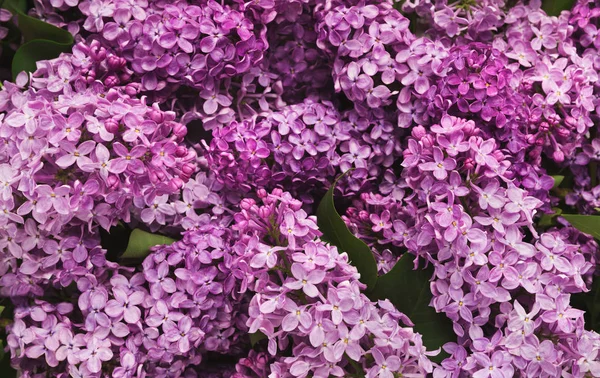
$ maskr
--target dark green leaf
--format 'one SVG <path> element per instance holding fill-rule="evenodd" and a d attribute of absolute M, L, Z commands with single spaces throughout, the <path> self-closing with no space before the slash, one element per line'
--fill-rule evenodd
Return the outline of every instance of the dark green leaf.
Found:
<path fill-rule="evenodd" d="M 543 214 L 538 222 L 538 226 L 543 227 L 549 227 L 555 224 L 555 218 L 562 214 L 562 209 L 558 208 L 559 207 L 555 207 L 551 209 L 555 212 L 554 213 L 548 214 Z"/>
<path fill-rule="evenodd" d="M 586 293 L 581 293 L 573 294 L 571 298 L 572 306 L 585 311 L 585 327 L 587 330 L 600 332 L 600 276 L 595 276 L 592 287 L 590 291 Z"/>
<path fill-rule="evenodd" d="M 24 37 L 26 42 L 38 39 L 50 40 L 58 43 L 72 45 L 74 40 L 71 34 L 67 31 L 38 19 L 28 16 L 25 12 L 25 6 L 21 0 L 5 0 L 12 11 L 17 14 L 19 28 Z"/>
<path fill-rule="evenodd" d="M 2 1 L 2 8 L 4 8 L 10 11 L 14 14 L 21 13 L 26 13 L 27 11 L 27 0 L 6 0 Z"/>
<path fill-rule="evenodd" d="M 566 220 L 574 227 L 583 232 L 590 235 L 599 240 L 600 240 L 600 216 L 587 215 L 571 214 L 562 214 L 561 216 Z"/>
<path fill-rule="evenodd" d="M 542 9 L 550 16 L 559 16 L 563 10 L 571 10 L 576 0 L 543 0 L 542 5 Z"/>
<path fill-rule="evenodd" d="M 591 320 L 590 329 L 600 333 L 600 277 L 595 277 L 595 279 L 591 290 L 588 294 L 588 300 L 587 302 L 590 319 Z"/>
<path fill-rule="evenodd" d="M 379 277 L 374 288 L 369 294 L 372 300 L 389 299 L 397 309 L 407 315 L 414 324 L 414 330 L 422 335 L 424 346 L 429 350 L 434 350 L 441 347 L 445 343 L 456 340 L 451 320 L 442 313 L 438 313 L 430 304 L 432 297 L 430 289 L 430 280 L 433 274 L 433 267 L 430 266 L 426 269 L 419 269 L 413 270 L 413 265 L 414 256 L 406 253 L 387 274 Z M 438 363 L 447 356 L 443 351 L 438 356 L 431 358 Z"/>
<path fill-rule="evenodd" d="M 3 378 L 17 378 L 17 371 L 11 367 L 10 362 L 10 353 L 5 353 L 4 350 L 5 345 L 3 341 L 4 340 L 0 340 L 0 376 Z"/>
<path fill-rule="evenodd" d="M 32 72 L 36 70 L 36 61 L 52 59 L 58 57 L 61 53 L 70 51 L 74 41 L 73 36 L 67 31 L 38 19 L 29 16 L 25 13 L 26 7 L 22 0 L 5 0 L 7 8 L 17 15 L 18 27 L 25 42 L 16 52 L 13 58 L 12 65 L 12 73 L 14 79 L 21 71 Z"/>
<path fill-rule="evenodd" d="M 564 180 L 565 176 L 560 175 L 556 175 L 551 177 L 554 179 L 554 183 L 553 188 L 558 188 L 562 182 Z"/>
<path fill-rule="evenodd" d="M 19 47 L 14 56 L 12 64 L 12 73 L 14 79 L 21 71 L 32 72 L 37 69 L 36 61 L 52 59 L 58 57 L 62 53 L 71 51 L 71 44 L 63 44 L 48 40 L 37 39 L 26 43 Z"/>
<path fill-rule="evenodd" d="M 120 256 L 124 253 L 127 248 L 132 230 L 120 222 L 118 225 L 111 227 L 109 232 L 100 227 L 100 239 L 101 245 L 106 251 L 106 258 L 110 261 L 116 262 Z"/>
<path fill-rule="evenodd" d="M 267 338 L 261 331 L 257 331 L 257 332 L 249 334 L 250 342 L 252 347 L 253 347 L 259 342 Z"/>
<path fill-rule="evenodd" d="M 138 229 L 134 229 L 131 233 L 127 247 L 124 253 L 121 257 L 123 259 L 142 259 L 149 255 L 151 247 L 161 245 L 168 245 L 174 243 L 176 240 L 163 235 L 154 234 Z"/>
<path fill-rule="evenodd" d="M 377 279 L 377 264 L 372 252 L 366 244 L 351 233 L 335 208 L 334 199 L 334 192 L 336 183 L 343 176 L 342 174 L 333 184 L 319 204 L 317 211 L 317 222 L 320 230 L 323 234 L 323 239 L 336 246 L 340 251 L 348 254 L 350 262 L 356 267 L 361 276 L 360 280 L 370 289 L 373 288 Z"/>

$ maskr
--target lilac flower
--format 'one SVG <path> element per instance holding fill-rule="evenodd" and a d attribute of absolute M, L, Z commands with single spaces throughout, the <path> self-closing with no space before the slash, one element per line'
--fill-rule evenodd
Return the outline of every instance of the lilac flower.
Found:
<path fill-rule="evenodd" d="M 273 247 L 265 245 L 266 244 L 259 243 L 257 247 L 259 253 L 256 254 L 250 262 L 250 265 L 255 268 L 260 268 L 266 265 L 269 268 L 273 268 L 277 264 L 278 258 L 277 256 L 278 252 L 285 249 L 282 247 Z"/>
<path fill-rule="evenodd" d="M 545 323 L 554 324 L 563 332 L 572 332 L 575 326 L 574 321 L 584 315 L 582 311 L 570 307 L 569 303 L 570 295 L 566 294 L 561 294 L 556 299 L 554 303 L 551 302 L 551 308 L 540 316 Z"/>
<path fill-rule="evenodd" d="M 531 47 L 535 50 L 540 50 L 542 46 L 547 49 L 551 49 L 556 47 L 557 43 L 556 39 L 553 35 L 554 27 L 550 24 L 543 24 L 540 29 L 533 27 L 531 27 L 536 37 L 531 42 Z"/>
<path fill-rule="evenodd" d="M 123 290 L 119 288 L 114 288 L 113 292 L 115 299 L 110 300 L 107 304 L 105 310 L 107 315 L 119 319 L 123 317 L 126 323 L 134 323 L 138 322 L 141 316 L 141 310 L 137 306 L 141 304 L 145 298 L 145 294 L 140 291 L 136 291 L 130 294 L 128 294 Z"/>
<path fill-rule="evenodd" d="M 146 278 L 151 284 L 150 288 L 152 296 L 156 298 L 160 298 L 163 292 L 169 293 L 173 293 L 176 291 L 176 287 L 175 282 L 172 278 L 168 277 L 169 269 L 167 262 L 163 261 L 154 269 L 147 270 L 145 273 Z"/>
<path fill-rule="evenodd" d="M 304 293 L 310 297 L 316 297 L 319 293 L 315 285 L 321 283 L 325 276 L 325 272 L 321 270 L 314 270 L 309 273 L 305 269 L 301 264 L 293 263 L 291 268 L 292 274 L 296 280 L 285 283 L 285 286 L 291 289 L 296 290 L 302 289 Z"/>
<path fill-rule="evenodd" d="M 479 206 L 485 210 L 489 206 L 495 209 L 500 209 L 504 204 L 504 197 L 498 193 L 499 185 L 498 180 L 491 180 L 487 186 L 482 189 L 476 186 L 472 186 L 479 195 Z"/>
<path fill-rule="evenodd" d="M 176 214 L 176 210 L 172 205 L 168 203 L 168 195 L 162 195 L 154 198 L 153 202 L 146 205 L 150 206 L 141 211 L 141 219 L 145 222 L 149 224 L 155 221 L 160 224 L 165 224 L 167 216 L 171 216 Z"/>
<path fill-rule="evenodd" d="M 165 323 L 163 327 L 167 340 L 171 342 L 177 342 L 177 345 L 180 352 L 185 353 L 191 348 L 191 343 L 197 340 L 201 335 L 199 331 L 192 327 L 192 321 L 188 316 L 183 316 L 176 325 L 172 322 Z"/>
<path fill-rule="evenodd" d="M 61 144 L 61 148 L 67 153 L 56 160 L 56 164 L 63 169 L 67 168 L 76 163 L 79 167 L 83 169 L 87 165 L 91 164 L 92 160 L 87 156 L 95 147 L 96 143 L 93 141 L 87 141 L 76 147 L 76 146 L 70 143 L 66 142 Z"/>
<path fill-rule="evenodd" d="M 514 309 L 517 316 L 509 318 L 508 325 L 508 329 L 513 331 L 524 330 L 527 335 L 531 334 L 535 327 L 535 323 L 533 319 L 536 316 L 540 309 L 540 307 L 537 303 L 533 305 L 532 309 L 528 314 L 518 301 L 514 301 Z"/>
<path fill-rule="evenodd" d="M 474 353 L 473 356 L 477 362 L 482 368 L 473 373 L 473 377 L 478 378 L 488 378 L 486 377 L 498 378 L 511 377 L 514 373 L 514 369 L 509 363 L 510 359 L 504 354 L 507 352 L 497 351 L 492 354 L 491 358 L 482 353 Z"/>
<path fill-rule="evenodd" d="M 424 171 L 432 171 L 434 176 L 439 180 L 444 180 L 448 175 L 448 171 L 450 171 L 456 167 L 456 163 L 454 159 L 450 158 L 444 158 L 443 153 L 439 147 L 434 147 L 433 152 L 433 162 L 421 163 L 419 166 L 420 169 Z"/>
<path fill-rule="evenodd" d="M 557 371 L 555 361 L 557 360 L 558 354 L 554 347 L 554 345 L 550 340 L 545 340 L 540 343 L 534 337 L 534 344 L 526 344 L 521 347 L 521 355 L 530 362 L 527 368 L 527 373 L 531 375 L 536 375 L 540 370 L 550 375 L 556 375 Z"/>
<path fill-rule="evenodd" d="M 109 349 L 110 345 L 110 341 L 106 339 L 102 340 L 96 339 L 98 338 L 91 337 L 87 344 L 85 349 L 82 349 L 79 353 L 79 358 L 83 361 L 85 361 L 85 365 L 91 373 L 96 373 L 100 372 L 103 361 L 110 361 L 113 357 L 113 352 Z"/>
<path fill-rule="evenodd" d="M 312 319 L 310 314 L 306 312 L 304 308 L 300 307 L 292 301 L 289 300 L 284 303 L 284 309 L 290 313 L 284 317 L 282 321 L 282 329 L 287 332 L 294 330 L 300 324 L 306 328 L 310 327 L 312 323 Z"/>
<path fill-rule="evenodd" d="M 578 343 L 578 348 L 581 352 L 582 356 L 577 362 L 577 364 L 583 373 L 589 372 L 593 375 L 597 375 L 600 374 L 600 362 L 597 361 L 598 350 L 597 348 L 593 348 L 590 340 L 581 339 Z"/>
<path fill-rule="evenodd" d="M 60 186 L 53 189 L 47 185 L 41 185 L 36 188 L 36 193 L 40 196 L 37 201 L 38 205 L 37 211 L 41 212 L 45 212 L 53 208 L 57 212 L 60 214 L 68 214 L 69 212 L 68 200 L 67 196 L 70 192 L 70 188 L 67 186 Z"/>
<path fill-rule="evenodd" d="M 572 83 L 569 81 L 564 81 L 560 86 L 553 81 L 550 81 L 548 85 L 546 101 L 549 105 L 553 105 L 558 102 L 562 104 L 567 105 L 571 103 L 571 98 L 568 93 L 572 86 Z"/>
<path fill-rule="evenodd" d="M 401 366 L 401 361 L 399 357 L 391 355 L 386 358 L 378 349 L 373 349 L 372 354 L 375 360 L 376 366 L 369 370 L 367 377 L 375 377 L 390 378 L 395 377 L 393 373 L 399 370 Z"/>

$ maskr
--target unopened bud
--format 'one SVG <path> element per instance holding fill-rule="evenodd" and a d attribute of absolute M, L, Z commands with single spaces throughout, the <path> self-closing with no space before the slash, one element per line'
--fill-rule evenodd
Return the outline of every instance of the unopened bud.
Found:
<path fill-rule="evenodd" d="M 110 133 L 115 134 L 117 133 L 119 128 L 119 124 L 116 120 L 112 119 L 108 119 L 104 121 L 104 122 L 106 130 Z"/>
<path fill-rule="evenodd" d="M 555 161 L 559 163 L 564 161 L 565 157 L 563 152 L 560 150 L 555 150 L 552 156 Z"/>

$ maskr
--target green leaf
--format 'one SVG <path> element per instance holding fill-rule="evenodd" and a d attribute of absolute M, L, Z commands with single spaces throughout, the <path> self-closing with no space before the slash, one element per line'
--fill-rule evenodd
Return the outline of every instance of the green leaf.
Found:
<path fill-rule="evenodd" d="M 342 252 L 346 252 L 352 265 L 355 266 L 360 274 L 360 281 L 367 285 L 368 289 L 373 288 L 377 279 L 377 264 L 371 249 L 362 241 L 354 236 L 347 227 L 335 208 L 334 199 L 334 192 L 336 183 L 343 175 L 337 178 L 323 198 L 320 203 L 317 210 L 317 220 L 318 226 L 323 235 L 323 239 L 336 246 Z"/>
<path fill-rule="evenodd" d="M 542 9 L 550 16 L 559 16 L 563 10 L 571 10 L 576 0 L 543 0 L 542 5 Z"/>
<path fill-rule="evenodd" d="M 4 8 L 10 11 L 14 14 L 17 14 L 18 12 L 25 13 L 27 12 L 27 0 L 4 0 L 2 3 L 2 8 Z"/>
<path fill-rule="evenodd" d="M 600 332 L 600 276 L 595 276 L 590 292 L 573 294 L 571 298 L 572 306 L 585 311 L 585 329 L 593 331 Z"/>
<path fill-rule="evenodd" d="M 19 47 L 15 54 L 12 64 L 12 73 L 14 79 L 21 71 L 32 72 L 37 70 L 36 61 L 52 59 L 59 56 L 61 53 L 71 51 L 71 44 L 63 44 L 48 40 L 37 39 L 26 43 Z"/>
<path fill-rule="evenodd" d="M 566 177 L 562 175 L 553 175 L 555 176 L 551 176 L 554 180 L 553 190 L 554 188 L 558 188 L 564 179 Z"/>
<path fill-rule="evenodd" d="M 424 346 L 429 350 L 434 350 L 451 341 L 457 341 L 453 329 L 452 322 L 443 313 L 439 313 L 429 305 L 433 295 L 430 290 L 430 280 L 433 275 L 433 267 L 429 265 L 428 269 L 418 269 L 414 270 L 413 255 L 405 253 L 391 270 L 386 274 L 378 278 L 375 287 L 369 294 L 371 300 L 389 299 L 397 309 L 407 315 L 414 324 L 414 330 L 422 335 Z M 443 350 L 439 355 L 430 359 L 440 363 L 447 355 Z"/>
<path fill-rule="evenodd" d="M 555 207 L 551 209 L 555 212 L 554 213 L 548 214 L 543 214 L 538 222 L 538 226 L 543 227 L 549 227 L 555 224 L 555 218 L 562 214 L 562 209 L 557 207 Z"/>
<path fill-rule="evenodd" d="M 571 224 L 571 225 L 584 233 L 588 234 L 599 240 L 600 240 L 600 216 L 589 215 L 569 214 L 562 214 L 561 216 Z"/>
<path fill-rule="evenodd" d="M 106 250 L 106 258 L 110 261 L 117 262 L 118 258 L 124 253 L 127 247 L 132 230 L 121 222 L 120 221 L 117 225 L 113 226 L 107 231 L 102 228 L 99 229 L 100 237 L 100 243 L 102 248 Z"/>
<path fill-rule="evenodd" d="M 127 247 L 121 258 L 124 259 L 138 259 L 145 258 L 149 254 L 152 247 L 159 245 L 168 245 L 174 243 L 176 240 L 163 235 L 154 234 L 138 229 L 134 229 L 131 233 Z"/>
<path fill-rule="evenodd" d="M 17 14 L 18 20 L 18 25 L 23 35 L 26 42 L 38 39 L 49 40 L 64 44 L 72 45 L 74 41 L 73 36 L 66 30 L 62 29 L 36 18 L 28 16 L 25 12 L 25 7 L 22 1 L 18 0 L 6 0 L 8 6 L 13 12 Z"/>
<path fill-rule="evenodd" d="M 2 378 L 17 378 L 17 372 L 10 364 L 10 353 L 5 353 L 4 350 L 5 344 L 3 340 L 0 340 L 0 370 Z"/>
<path fill-rule="evenodd" d="M 588 294 L 587 299 L 588 297 L 587 305 L 588 309 L 591 323 L 589 328 L 597 332 L 600 332 L 600 277 L 595 277 L 591 290 Z"/>
<path fill-rule="evenodd" d="M 250 333 L 249 335 L 251 346 L 253 347 L 259 342 L 267 338 L 265 334 L 260 331 L 258 331 L 254 333 Z"/>
<path fill-rule="evenodd" d="M 7 8 L 17 15 L 18 26 L 25 43 L 17 49 L 12 62 L 12 73 L 14 79 L 21 71 L 32 72 L 36 70 L 36 62 L 42 60 L 48 60 L 58 57 L 61 53 L 70 51 L 74 41 L 73 36 L 67 31 L 38 19 L 31 17 L 26 14 L 26 6 L 22 0 L 6 0 L 6 4 Z"/>

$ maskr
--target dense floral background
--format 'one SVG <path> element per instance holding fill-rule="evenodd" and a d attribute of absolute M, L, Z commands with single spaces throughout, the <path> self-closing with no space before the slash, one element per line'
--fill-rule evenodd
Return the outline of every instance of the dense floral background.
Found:
<path fill-rule="evenodd" d="M 301 377 L 432 377 L 437 378 L 600 377 L 600 254 L 596 238 L 600 238 L 600 1 L 403 0 L 3 0 L 0 19 L 0 179 L 0 374 L 3 378 L 194 377 L 268 378 Z"/>

